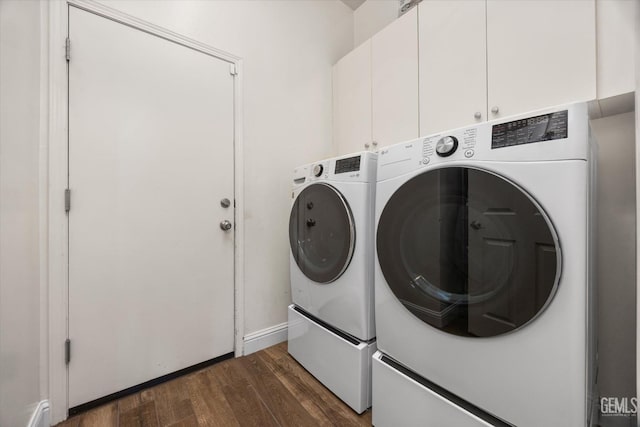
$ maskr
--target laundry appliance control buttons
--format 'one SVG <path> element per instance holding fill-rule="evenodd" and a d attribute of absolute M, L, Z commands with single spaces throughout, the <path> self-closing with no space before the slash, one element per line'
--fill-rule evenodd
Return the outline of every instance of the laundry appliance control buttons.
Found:
<path fill-rule="evenodd" d="M 447 157 L 453 154 L 456 150 L 458 146 L 458 140 L 453 136 L 446 136 L 440 139 L 439 139 L 436 145 L 436 151 L 439 156 L 443 157 Z"/>

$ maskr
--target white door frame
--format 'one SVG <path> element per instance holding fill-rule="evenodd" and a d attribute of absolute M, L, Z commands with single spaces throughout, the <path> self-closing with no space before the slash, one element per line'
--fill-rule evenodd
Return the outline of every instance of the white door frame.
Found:
<path fill-rule="evenodd" d="M 242 104 L 243 94 L 241 58 L 90 0 L 56 0 L 43 7 L 44 20 L 48 14 L 48 46 L 42 46 L 43 72 L 49 74 L 42 103 L 48 102 L 48 111 L 41 119 L 49 123 L 43 125 L 48 137 L 41 140 L 48 145 L 48 165 L 43 161 L 41 167 L 48 178 L 48 183 L 44 183 L 41 199 L 41 214 L 48 231 L 48 237 L 43 244 L 48 246 L 45 258 L 41 264 L 48 278 L 48 392 L 51 408 L 51 423 L 55 424 L 67 418 L 68 404 L 68 371 L 65 361 L 64 343 L 68 335 L 68 220 L 64 206 L 64 192 L 68 185 L 68 69 L 65 52 L 65 42 L 68 32 L 68 8 L 72 6 L 156 36 L 230 63 L 230 72 L 235 69 L 234 90 L 234 182 L 235 213 L 234 277 L 234 349 L 236 357 L 243 355 L 244 317 L 244 205 Z M 73 52 L 73 40 L 71 40 L 71 52 Z"/>

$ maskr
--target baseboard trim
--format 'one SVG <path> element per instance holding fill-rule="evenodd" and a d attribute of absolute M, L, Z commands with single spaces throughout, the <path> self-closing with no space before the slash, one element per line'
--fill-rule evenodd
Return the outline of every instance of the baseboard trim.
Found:
<path fill-rule="evenodd" d="M 244 355 L 247 355 L 287 340 L 288 327 L 288 323 L 286 322 L 249 334 L 244 337 Z"/>
<path fill-rule="evenodd" d="M 50 427 L 50 409 L 48 400 L 43 400 L 38 403 L 26 427 Z"/>

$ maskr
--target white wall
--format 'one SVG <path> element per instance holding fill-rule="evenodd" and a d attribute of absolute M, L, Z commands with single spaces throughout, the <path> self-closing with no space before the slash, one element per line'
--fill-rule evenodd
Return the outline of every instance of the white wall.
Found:
<path fill-rule="evenodd" d="M 39 130 L 40 2 L 27 0 L 1 0 L 0 5 L 0 426 L 25 426 L 40 398 L 40 306 L 38 193 L 39 165 Z"/>
<path fill-rule="evenodd" d="M 635 346 L 636 334 L 635 320 L 636 316 L 636 246 L 636 187 L 635 164 L 635 112 L 629 112 L 592 121 L 592 130 L 599 144 L 598 163 L 597 209 L 597 271 L 599 318 L 599 385 L 600 397 L 634 397 L 636 392 L 636 350 Z M 603 417 L 602 426 L 629 425 L 630 419 L 626 417 Z"/>
<path fill-rule="evenodd" d="M 106 5 L 244 58 L 244 111 L 245 223 L 245 335 L 287 321 L 286 307 L 290 300 L 288 226 L 291 189 L 290 173 L 295 166 L 332 155 L 332 93 L 331 66 L 353 47 L 353 12 L 340 1 L 190 1 L 170 0 L 152 3 L 144 0 L 100 0 Z"/>
<path fill-rule="evenodd" d="M 399 0 L 366 0 L 362 5 L 355 10 L 353 14 L 354 26 L 354 47 L 358 46 L 378 32 L 383 28 L 398 18 L 399 8 L 400 3 Z"/>

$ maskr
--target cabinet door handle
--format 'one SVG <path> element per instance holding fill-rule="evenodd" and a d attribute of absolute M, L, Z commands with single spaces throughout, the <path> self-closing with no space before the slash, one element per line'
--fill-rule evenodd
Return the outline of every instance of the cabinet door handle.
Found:
<path fill-rule="evenodd" d="M 496 113 L 497 115 L 499 111 L 499 107 L 497 106 L 493 106 L 495 107 L 492 107 L 491 112 L 495 115 Z"/>
<path fill-rule="evenodd" d="M 482 117 L 482 115 L 480 111 L 478 111 L 474 113 L 474 118 L 478 120 L 480 120 Z"/>
<path fill-rule="evenodd" d="M 364 145 L 365 149 L 369 149 L 370 145 L 369 143 L 365 143 Z"/>

